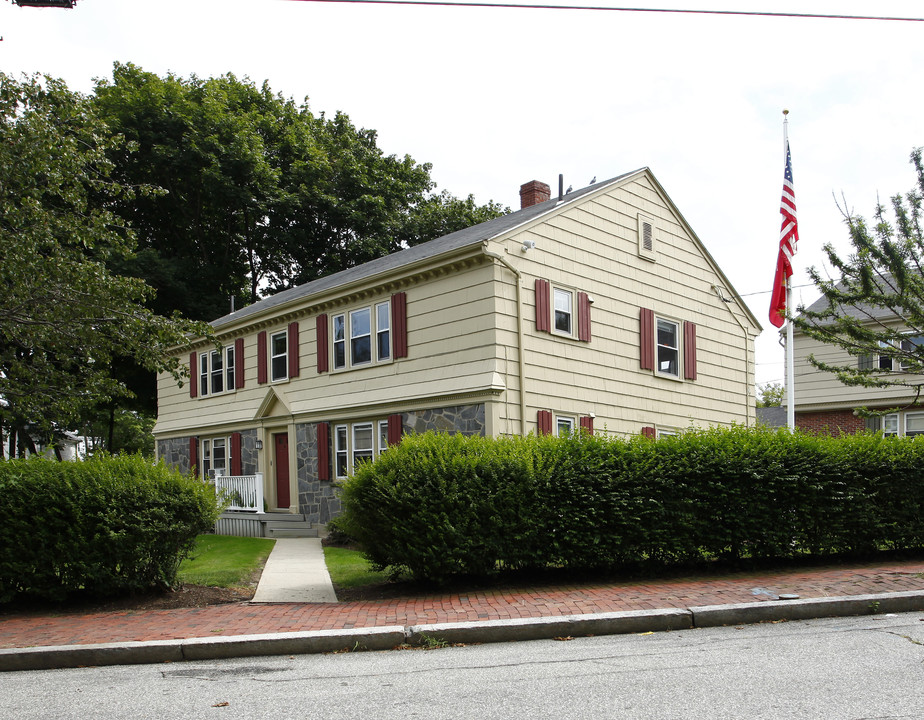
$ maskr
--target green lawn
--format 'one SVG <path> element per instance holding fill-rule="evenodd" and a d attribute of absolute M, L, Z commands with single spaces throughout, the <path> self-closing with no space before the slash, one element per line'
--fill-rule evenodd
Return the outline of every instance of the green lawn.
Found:
<path fill-rule="evenodd" d="M 369 562 L 365 559 L 360 551 L 338 547 L 325 547 L 324 551 L 326 564 L 334 586 L 338 588 L 355 588 L 387 581 L 388 575 L 384 572 L 376 572 L 370 569 Z"/>
<path fill-rule="evenodd" d="M 178 581 L 182 583 L 220 587 L 232 587 L 246 585 L 252 573 L 263 566 L 275 543 L 274 539 L 237 537 L 214 535 L 199 535 L 193 552 L 181 563 L 178 574 Z"/>

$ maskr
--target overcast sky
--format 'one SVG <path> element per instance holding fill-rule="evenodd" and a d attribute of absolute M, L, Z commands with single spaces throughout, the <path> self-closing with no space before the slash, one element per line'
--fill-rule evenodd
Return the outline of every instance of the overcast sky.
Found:
<path fill-rule="evenodd" d="M 919 91 L 924 59 L 924 22 L 908 22 L 564 10 L 382 6 L 279 0 L 79 0 L 72 10 L 20 8 L 4 0 L 0 4 L 0 70 L 8 73 L 41 72 L 65 79 L 72 89 L 90 92 L 94 78 L 111 78 L 113 62 L 131 62 L 152 73 L 207 77 L 231 72 L 310 105 L 314 112 L 345 111 L 358 126 L 376 129 L 382 150 L 431 163 L 438 188 L 519 208 L 518 186 L 535 178 L 557 189 L 558 175 L 575 188 L 645 166 L 650 168 L 765 328 L 757 343 L 757 383 L 783 381 L 783 356 L 767 316 L 779 237 L 782 176 L 782 109 L 787 108 L 800 231 L 794 285 L 807 285 L 807 266 L 823 267 L 822 245 L 850 246 L 835 198 L 845 197 L 848 208 L 869 217 L 876 203 L 914 186 L 909 151 L 924 144 L 924 95 Z M 924 17 L 920 0 L 698 0 L 597 0 L 596 6 Z M 809 286 L 797 290 L 797 299 L 810 304 L 819 294 Z"/>

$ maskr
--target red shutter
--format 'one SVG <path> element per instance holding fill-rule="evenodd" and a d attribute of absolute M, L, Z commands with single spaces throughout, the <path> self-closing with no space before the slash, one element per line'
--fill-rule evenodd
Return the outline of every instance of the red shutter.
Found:
<path fill-rule="evenodd" d="M 191 437 L 189 440 L 189 450 L 190 472 L 193 476 L 198 474 L 198 437 Z"/>
<path fill-rule="evenodd" d="M 292 321 L 288 326 L 287 358 L 288 360 L 288 377 L 293 378 L 298 377 L 300 372 L 299 343 L 299 325 L 297 321 Z"/>
<path fill-rule="evenodd" d="M 536 308 L 536 330 L 540 332 L 551 332 L 550 291 L 549 281 L 537 278 L 535 282 Z"/>
<path fill-rule="evenodd" d="M 392 446 L 400 444 L 402 435 L 402 414 L 393 414 L 388 416 L 387 441 L 389 446 Z"/>
<path fill-rule="evenodd" d="M 696 336 L 696 327 L 695 323 L 689 322 L 684 322 L 683 326 L 684 342 L 683 354 L 684 378 L 688 380 L 697 380 Z"/>
<path fill-rule="evenodd" d="M 545 410 L 540 410 L 538 413 L 538 435 L 552 435 L 552 415 L 551 411 Z"/>
<path fill-rule="evenodd" d="M 581 416 L 579 422 L 580 428 L 590 434 L 594 433 L 593 423 L 594 419 L 592 416 Z"/>
<path fill-rule="evenodd" d="M 243 474 L 242 470 L 241 433 L 237 432 L 231 433 L 231 475 L 235 476 L 239 476 Z"/>
<path fill-rule="evenodd" d="M 317 428 L 318 460 L 318 477 L 319 481 L 328 481 L 331 479 L 330 450 L 330 428 L 329 423 L 318 423 Z"/>
<path fill-rule="evenodd" d="M 328 322 L 328 318 L 327 314 L 317 315 L 316 322 L 317 367 L 317 373 L 323 373 L 328 372 L 329 368 Z"/>
<path fill-rule="evenodd" d="M 642 435 L 647 438 L 654 439 L 656 438 L 656 431 L 654 427 L 642 427 Z"/>
<path fill-rule="evenodd" d="M 190 384 L 189 393 L 191 398 L 196 398 L 198 395 L 198 385 L 199 381 L 197 363 L 198 354 L 195 351 L 190 354 L 189 366 L 190 370 Z"/>
<path fill-rule="evenodd" d="M 404 358 L 408 356 L 407 319 L 406 292 L 399 292 L 392 295 L 391 302 L 393 358 Z"/>
<path fill-rule="evenodd" d="M 640 368 L 643 370 L 654 370 L 655 361 L 654 334 L 654 314 L 653 310 L 642 308 L 640 310 Z"/>
<path fill-rule="evenodd" d="M 244 342 L 243 338 L 237 338 L 235 341 L 234 351 L 235 369 L 235 388 L 239 389 L 243 388 L 245 384 L 244 361 Z"/>
<path fill-rule="evenodd" d="M 579 340 L 586 342 L 591 342 L 591 324 L 590 320 L 591 304 L 587 293 L 579 292 L 577 296 L 578 298 L 578 334 Z"/>
<path fill-rule="evenodd" d="M 257 366 L 258 384 L 265 384 L 268 378 L 267 371 L 267 335 L 265 331 L 261 331 L 257 337 Z"/>

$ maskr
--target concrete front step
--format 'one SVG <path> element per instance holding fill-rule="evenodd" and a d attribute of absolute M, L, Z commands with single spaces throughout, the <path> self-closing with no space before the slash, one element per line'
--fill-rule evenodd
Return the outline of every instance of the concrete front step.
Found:
<path fill-rule="evenodd" d="M 281 523 L 269 522 L 264 525 L 265 538 L 314 538 L 318 537 L 318 532 L 317 528 L 312 527 L 311 523 Z"/>

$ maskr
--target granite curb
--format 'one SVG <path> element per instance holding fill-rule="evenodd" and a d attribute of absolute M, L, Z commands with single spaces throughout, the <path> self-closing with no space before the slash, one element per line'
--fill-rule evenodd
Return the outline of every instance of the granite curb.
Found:
<path fill-rule="evenodd" d="M 924 594 L 923 590 L 878 594 L 744 603 L 561 616 L 468 622 L 423 624 L 407 627 L 397 625 L 365 628 L 115 643 L 0 649 L 0 671 L 14 671 L 209 660 L 240 657 L 370 650 L 389 650 L 404 644 L 413 645 L 504 642 L 601 635 L 658 632 L 729 625 L 888 613 L 924 611 Z"/>

